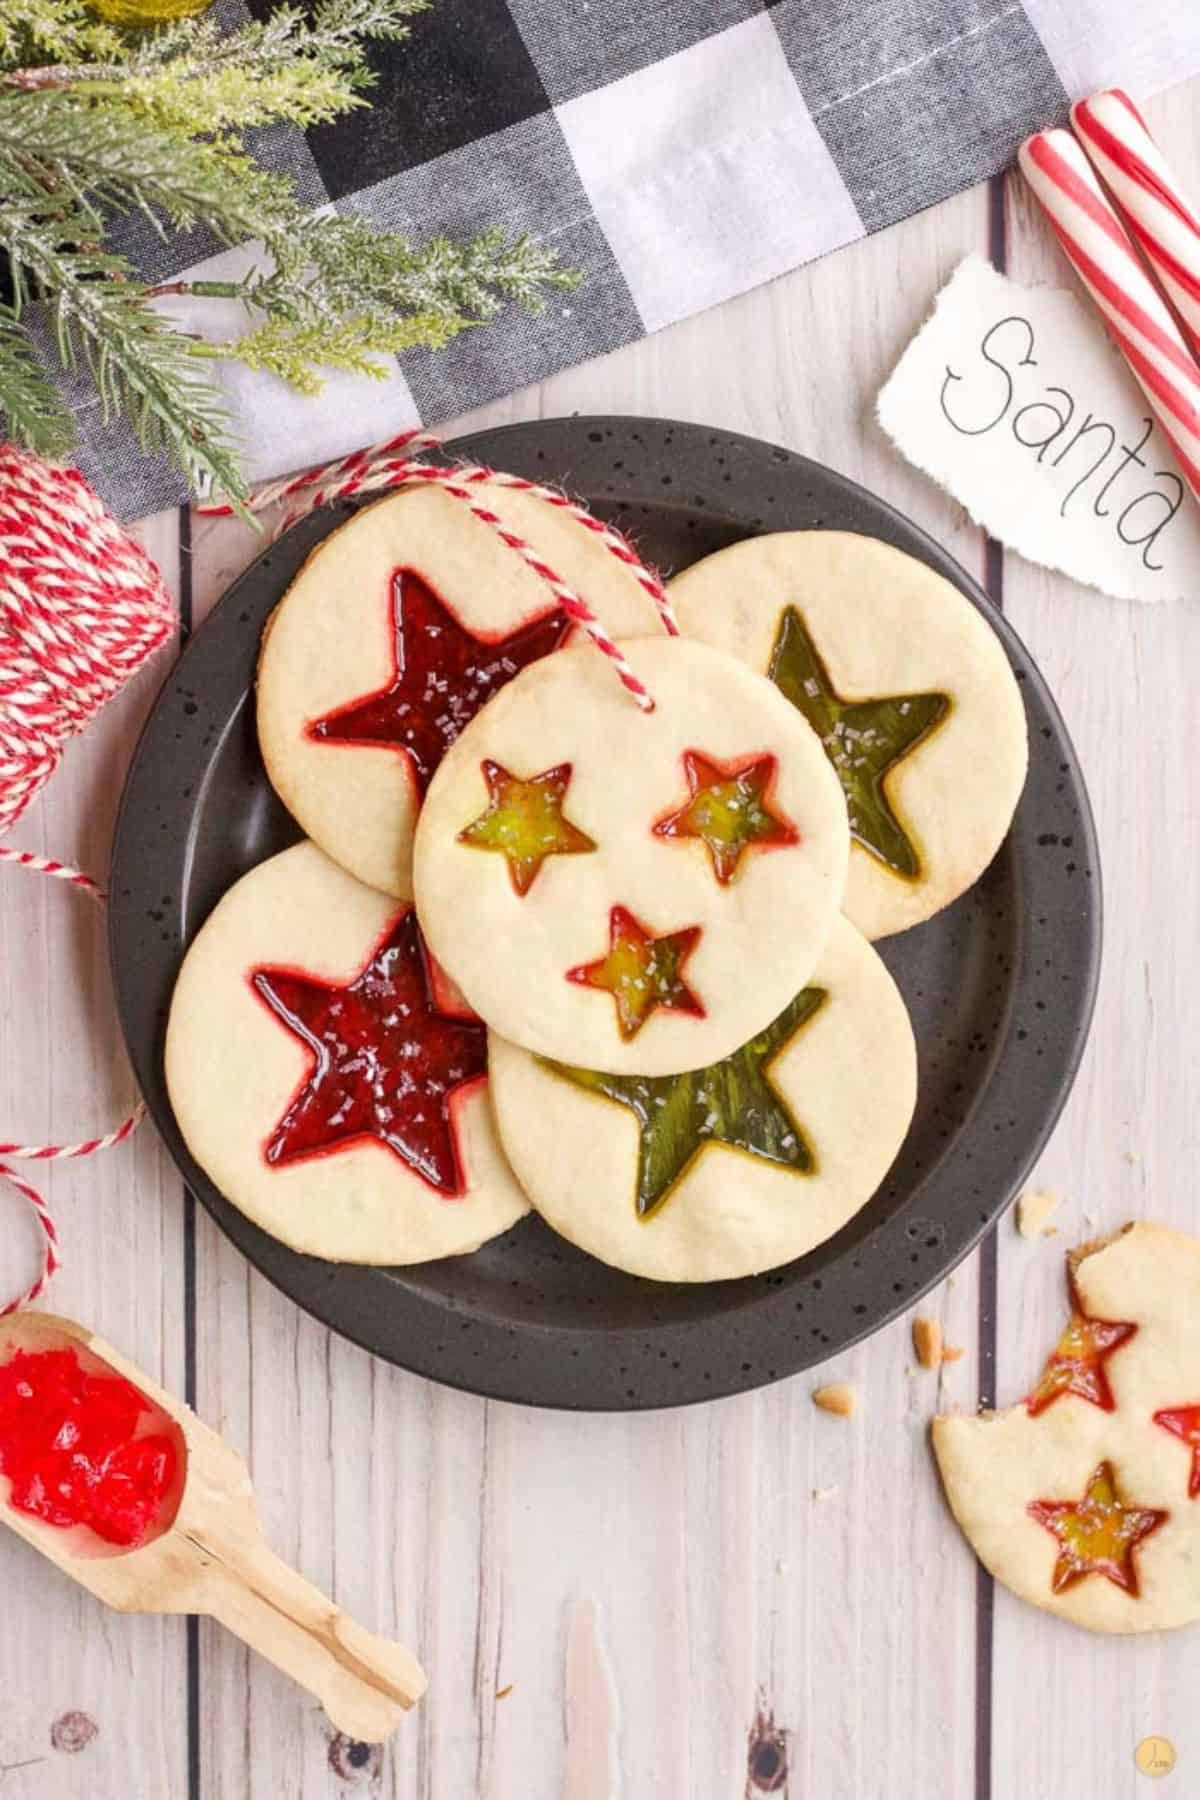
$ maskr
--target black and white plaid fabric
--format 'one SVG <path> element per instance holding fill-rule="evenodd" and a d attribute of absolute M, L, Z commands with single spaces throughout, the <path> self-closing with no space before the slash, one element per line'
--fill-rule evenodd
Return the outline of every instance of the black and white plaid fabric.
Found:
<path fill-rule="evenodd" d="M 415 423 L 432 424 L 713 305 L 984 179 L 1005 165 L 1028 132 L 1065 118 L 1069 100 L 1109 84 L 1143 96 L 1200 70 L 1200 0 L 701 0 L 438 0 L 405 43 L 373 53 L 380 77 L 369 109 L 308 133 L 280 129 L 259 134 L 256 149 L 267 164 L 293 172 L 307 201 L 362 215 L 413 237 L 471 233 L 492 222 L 539 235 L 588 277 L 534 320 L 514 311 L 438 353 L 406 353 L 387 381 L 332 376 L 320 400 L 304 400 L 276 381 L 231 366 L 224 375 L 256 479 L 326 459 Z M 123 431 L 104 430 L 81 388 L 82 466 L 117 511 L 130 519 L 184 498 L 172 470 L 145 463 Z M 249 255 L 176 238 L 165 246 L 139 226 L 124 239 L 141 266 L 160 275 L 244 267 Z M 212 302 L 187 323 L 214 332 Z M 235 308 L 216 328 L 226 335 L 243 327 Z M 242 0 L 221 0 L 232 20 Z"/>

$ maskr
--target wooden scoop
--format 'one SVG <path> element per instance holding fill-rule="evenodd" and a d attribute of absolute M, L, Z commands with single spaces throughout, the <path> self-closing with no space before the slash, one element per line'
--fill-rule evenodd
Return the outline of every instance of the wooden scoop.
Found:
<path fill-rule="evenodd" d="M 122 1375 L 163 1414 L 153 1427 L 175 1435 L 182 1477 L 151 1537 L 130 1550 L 111 1546 L 83 1527 L 57 1528 L 8 1505 L 9 1482 L 0 1475 L 0 1515 L 23 1538 L 106 1603 L 121 1611 L 210 1614 L 315 1695 L 336 1729 L 358 1741 L 379 1742 L 387 1737 L 428 1686 L 423 1670 L 409 1650 L 366 1632 L 268 1548 L 257 1514 L 250 1477 L 244 1459 L 182 1403 L 166 1393 L 105 1342 L 71 1320 L 42 1313 L 22 1313 L 0 1321 L 0 1363 L 17 1351 L 75 1350 L 89 1371 Z"/>

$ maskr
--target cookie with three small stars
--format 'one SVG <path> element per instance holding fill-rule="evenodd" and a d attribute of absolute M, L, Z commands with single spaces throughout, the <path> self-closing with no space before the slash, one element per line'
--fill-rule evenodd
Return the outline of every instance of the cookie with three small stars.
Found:
<path fill-rule="evenodd" d="M 559 652 L 526 669 L 494 697 L 452 746 L 431 783 L 415 836 L 414 879 L 418 915 L 432 951 L 488 1026 L 527 1049 L 575 1064 L 629 1074 L 666 1074 L 716 1061 L 768 1025 L 805 983 L 833 926 L 844 886 L 850 836 L 841 788 L 812 729 L 773 685 L 738 661 L 692 640 L 648 637 L 621 641 L 621 649 L 654 700 L 653 711 L 640 710 L 607 658 L 592 644 Z"/>
<path fill-rule="evenodd" d="M 556 1231 L 603 1261 L 644 1277 L 670 1282 L 722 1280 L 754 1274 L 792 1260 L 829 1237 L 869 1200 L 885 1177 L 910 1125 L 916 1097 L 916 1052 L 906 1007 L 881 959 L 849 922 L 840 917 L 807 987 L 794 996 L 767 1029 L 715 1066 L 675 1076 L 646 1077 L 600 1073 L 541 1059 L 492 1034 L 490 1041 L 492 1096 L 502 1140 L 529 1198 Z"/>
<path fill-rule="evenodd" d="M 1030 1603 L 1096 1632 L 1133 1633 L 1183 1626 L 1200 1617 L 1200 1240 L 1162 1226 L 1139 1223 L 1069 1254 L 1070 1318 L 1026 1400 L 1002 1413 L 939 1416 L 933 1424 L 933 1445 L 947 1499 L 967 1540 L 994 1577 Z"/>
<path fill-rule="evenodd" d="M 480 706 L 520 669 L 566 642 L 572 628 L 544 583 L 515 551 L 453 496 L 433 487 L 391 495 L 363 509 L 314 549 L 277 607 L 264 633 L 258 674 L 257 721 L 260 746 L 273 787 L 309 837 L 360 880 L 398 897 L 411 897 L 411 855 L 414 823 L 424 793 L 445 751 Z M 660 628 L 656 608 L 629 570 L 570 515 L 527 493 L 486 482 L 476 490 L 509 529 L 534 547 L 564 581 L 588 600 L 610 633 L 653 633 Z"/>
<path fill-rule="evenodd" d="M 930 917 L 968 888 L 990 863 L 1005 836 L 1025 780 L 1028 736 L 1021 696 L 1001 643 L 981 614 L 953 585 L 920 561 L 876 539 L 851 532 L 812 530 L 762 535 L 711 555 L 673 579 L 668 588 L 683 631 L 738 657 L 770 677 L 819 734 L 845 789 L 853 838 L 844 909 L 872 940 L 899 931 Z"/>
<path fill-rule="evenodd" d="M 529 1208 L 498 1143 L 487 1096 L 486 1032 L 427 955 L 412 906 L 362 885 L 306 841 L 260 864 L 228 891 L 187 950 L 172 999 L 164 1062 L 171 1103 L 187 1147 L 221 1192 L 261 1227 L 299 1251 L 332 1260 L 389 1265 L 418 1262 L 470 1251 L 515 1223 Z"/>

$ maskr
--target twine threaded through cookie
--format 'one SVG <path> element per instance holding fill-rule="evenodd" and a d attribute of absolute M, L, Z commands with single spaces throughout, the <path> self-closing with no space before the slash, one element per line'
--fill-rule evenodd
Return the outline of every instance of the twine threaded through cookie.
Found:
<path fill-rule="evenodd" d="M 313 470 L 259 487 L 250 497 L 249 506 L 255 512 L 290 501 L 274 528 L 276 538 L 312 510 L 330 502 L 385 489 L 419 484 L 438 485 L 457 499 L 525 561 L 548 586 L 562 610 L 588 633 L 596 647 L 610 660 L 624 686 L 643 710 L 653 710 L 654 700 L 587 602 L 556 573 L 534 548 L 507 527 L 472 489 L 487 484 L 529 494 L 562 511 L 597 537 L 609 553 L 622 563 L 653 601 L 665 630 L 674 637 L 680 634 L 671 603 L 659 576 L 644 564 L 624 535 L 560 492 L 524 478 L 470 464 L 436 465 L 420 462 L 412 454 L 442 447 L 435 434 L 414 429 Z M 200 506 L 201 514 L 227 516 L 233 508 L 220 503 Z"/>

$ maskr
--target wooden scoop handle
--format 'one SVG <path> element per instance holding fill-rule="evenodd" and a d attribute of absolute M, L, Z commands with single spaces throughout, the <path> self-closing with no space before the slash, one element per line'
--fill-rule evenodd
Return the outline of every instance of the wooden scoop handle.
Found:
<path fill-rule="evenodd" d="M 367 1632 L 259 1540 L 196 1544 L 209 1560 L 203 1594 L 205 1610 L 319 1699 L 334 1727 L 357 1741 L 381 1742 L 392 1733 L 402 1716 L 423 1694 L 428 1683 L 420 1664 L 406 1648 Z"/>

